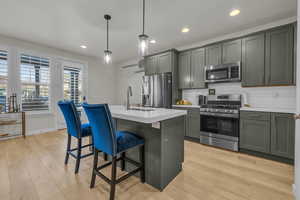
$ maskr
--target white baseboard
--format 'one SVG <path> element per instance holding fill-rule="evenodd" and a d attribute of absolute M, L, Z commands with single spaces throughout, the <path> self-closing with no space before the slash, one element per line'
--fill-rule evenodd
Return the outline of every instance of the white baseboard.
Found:
<path fill-rule="evenodd" d="M 57 131 L 57 129 L 55 128 L 48 128 L 46 129 L 35 130 L 29 131 L 26 135 L 30 136 L 28 135 L 34 135 L 41 134 L 49 132 Z"/>

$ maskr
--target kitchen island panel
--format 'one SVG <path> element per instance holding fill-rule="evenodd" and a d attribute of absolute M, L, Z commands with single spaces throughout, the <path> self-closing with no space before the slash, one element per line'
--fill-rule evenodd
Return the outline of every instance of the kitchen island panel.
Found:
<path fill-rule="evenodd" d="M 147 183 L 160 190 L 162 190 L 179 174 L 182 169 L 182 165 L 184 152 L 184 116 L 177 117 L 159 122 L 161 128 L 153 128 L 151 124 L 148 124 L 125 120 L 123 119 L 116 119 L 116 125 L 118 130 L 129 131 L 134 133 L 144 138 L 145 140 L 145 173 L 146 183 Z M 139 161 L 139 152 L 138 148 L 128 151 L 127 156 L 134 160 Z M 126 170 L 131 170 L 135 167 L 130 164 L 130 163 L 126 163 Z"/>

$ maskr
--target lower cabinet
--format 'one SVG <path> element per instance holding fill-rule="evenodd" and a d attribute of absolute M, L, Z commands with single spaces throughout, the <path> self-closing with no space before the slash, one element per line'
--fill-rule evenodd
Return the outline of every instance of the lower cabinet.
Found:
<path fill-rule="evenodd" d="M 261 121 L 253 119 L 241 119 L 240 122 L 240 148 L 242 148 L 256 151 L 265 153 L 269 153 L 270 145 L 270 125 L 269 121 Z"/>
<path fill-rule="evenodd" d="M 271 116 L 271 125 L 272 123 L 271 130 L 271 154 L 278 156 L 279 156 L 292 159 L 294 158 L 295 138 L 295 121 L 292 114 L 274 113 Z"/>
<path fill-rule="evenodd" d="M 196 139 L 200 139 L 200 109 L 192 108 L 182 108 L 174 107 L 174 109 L 187 110 L 188 113 L 187 114 L 185 118 L 185 136 L 191 138 Z"/>
<path fill-rule="evenodd" d="M 262 153 L 273 156 L 276 156 L 289 159 L 293 159 L 294 157 L 295 127 L 295 122 L 292 114 L 279 113 L 255 112 L 241 111 L 240 126 L 240 148 L 243 149 Z"/>
<path fill-rule="evenodd" d="M 197 139 L 200 139 L 200 111 L 199 109 L 197 110 L 190 110 L 188 111 L 187 120 L 187 124 L 188 130 L 186 132 L 186 136 Z"/>

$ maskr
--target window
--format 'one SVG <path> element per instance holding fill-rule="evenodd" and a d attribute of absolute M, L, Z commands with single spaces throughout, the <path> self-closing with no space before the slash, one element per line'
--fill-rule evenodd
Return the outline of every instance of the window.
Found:
<path fill-rule="evenodd" d="M 22 107 L 23 111 L 40 111 L 49 110 L 49 84 L 50 80 L 49 73 L 49 59 L 23 54 L 21 56 L 21 64 L 20 71 L 22 90 Z"/>
<path fill-rule="evenodd" d="M 82 96 L 82 73 L 81 69 L 77 68 L 67 67 L 65 65 L 64 70 L 64 99 L 74 101 L 75 105 L 79 106 L 80 102 L 81 104 Z"/>
<path fill-rule="evenodd" d="M 7 60 L 8 56 L 8 52 L 6 51 L 0 50 L 0 104 L 1 106 L 0 111 L 5 111 L 6 99 L 7 93 L 7 89 L 8 71 L 8 62 Z"/>

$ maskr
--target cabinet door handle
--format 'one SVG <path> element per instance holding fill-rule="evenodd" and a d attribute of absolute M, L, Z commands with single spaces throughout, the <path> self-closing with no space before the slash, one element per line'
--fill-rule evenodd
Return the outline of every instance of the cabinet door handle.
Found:
<path fill-rule="evenodd" d="M 299 120 L 300 118 L 300 114 L 295 114 L 294 117 L 295 120 Z"/>

